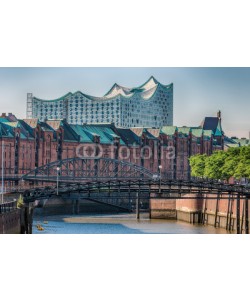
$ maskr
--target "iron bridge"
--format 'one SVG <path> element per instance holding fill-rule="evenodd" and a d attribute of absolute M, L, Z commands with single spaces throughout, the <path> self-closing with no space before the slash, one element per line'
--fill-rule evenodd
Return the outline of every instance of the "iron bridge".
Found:
<path fill-rule="evenodd" d="M 74 193 L 83 193 L 89 197 L 94 194 L 102 194 L 107 193 L 110 197 L 112 193 L 127 194 L 136 193 L 149 195 L 153 194 L 157 197 L 171 198 L 171 199 L 183 197 L 187 194 L 211 194 L 224 196 L 228 197 L 228 194 L 236 194 L 241 197 L 250 197 L 250 188 L 246 186 L 234 184 L 228 184 L 219 181 L 198 179 L 190 180 L 175 180 L 163 178 L 147 169 L 131 163 L 108 158 L 71 158 L 53 162 L 35 169 L 22 177 L 21 179 L 35 183 L 49 184 L 50 185 L 31 188 L 24 191 L 23 194 L 25 202 L 31 202 L 36 199 L 50 197 L 58 194 L 60 195 Z"/>

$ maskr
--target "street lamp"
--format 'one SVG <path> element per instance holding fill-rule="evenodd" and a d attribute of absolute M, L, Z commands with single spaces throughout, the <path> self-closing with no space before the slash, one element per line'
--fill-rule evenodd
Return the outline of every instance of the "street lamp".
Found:
<path fill-rule="evenodd" d="M 161 175 L 162 165 L 159 165 L 158 169 L 159 167 L 159 193 L 161 193 Z"/>
<path fill-rule="evenodd" d="M 57 196 L 58 194 L 58 189 L 59 179 L 59 175 L 60 167 L 58 167 L 56 168 L 57 172 Z"/>

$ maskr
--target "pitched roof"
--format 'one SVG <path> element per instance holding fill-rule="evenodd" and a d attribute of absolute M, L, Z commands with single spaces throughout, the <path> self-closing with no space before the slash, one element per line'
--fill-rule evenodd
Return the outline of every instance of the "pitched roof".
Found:
<path fill-rule="evenodd" d="M 156 138 L 159 137 L 160 133 L 160 129 L 148 128 L 147 127 L 147 132 L 149 132 L 152 136 Z"/>
<path fill-rule="evenodd" d="M 27 124 L 27 123 L 22 120 L 18 120 L 19 126 L 20 127 L 22 132 L 26 131 L 25 132 L 27 137 L 34 137 L 34 131 L 32 127 Z"/>
<path fill-rule="evenodd" d="M 144 131 L 144 128 L 140 127 L 133 127 L 135 128 L 131 128 L 129 129 L 135 133 L 133 134 L 135 134 L 139 137 L 141 137 Z"/>
<path fill-rule="evenodd" d="M 213 136 L 213 131 L 211 130 L 203 130 L 203 136 L 206 137 L 211 138 L 212 134 Z"/>
<path fill-rule="evenodd" d="M 59 129 L 59 128 L 62 124 L 62 120 L 60 119 L 56 120 L 46 120 L 45 122 L 51 127 L 55 130 Z"/>
<path fill-rule="evenodd" d="M 24 119 L 22 120 L 30 126 L 30 127 L 35 128 L 37 127 L 38 123 L 39 123 L 38 118 L 34 118 L 30 119 Z"/>
<path fill-rule="evenodd" d="M 14 137 L 14 131 L 13 127 L 10 126 L 5 123 L 0 123 L 0 137 Z"/>
<path fill-rule="evenodd" d="M 10 121 L 6 118 L 1 117 L 0 120 L 0 122 L 4 122 L 2 123 L 7 122 L 8 122 Z"/>
<path fill-rule="evenodd" d="M 32 138 L 34 137 L 33 133 L 33 129 L 27 124 L 22 120 L 12 121 L 14 122 L 12 122 L 8 120 L 7 122 L 1 122 L 0 124 L 2 124 L 2 133 L 0 133 L 4 136 L 13 137 L 15 136 L 14 129 L 16 128 L 20 128 L 20 137 L 21 139 Z"/>
<path fill-rule="evenodd" d="M 70 124 L 71 129 L 80 137 L 80 142 L 87 143 L 91 143 L 93 142 L 93 138 L 92 137 L 89 133 L 85 131 L 83 126 L 81 125 L 76 125 Z"/>
<path fill-rule="evenodd" d="M 203 129 L 201 128 L 192 128 L 191 131 L 193 136 L 198 137 L 202 137 L 203 133 Z"/>
<path fill-rule="evenodd" d="M 45 122 L 40 122 L 41 129 L 44 131 L 50 131 L 54 132 L 54 130 L 50 125 Z"/>
<path fill-rule="evenodd" d="M 95 124 L 97 125 L 89 124 L 90 125 L 84 124 L 83 127 L 84 131 L 87 131 L 92 134 L 100 136 L 100 143 L 105 144 L 113 144 L 114 140 L 115 137 L 119 137 L 112 128 L 113 125 L 109 124 L 111 125 Z M 124 141 L 121 138 L 120 143 L 121 145 L 125 145 Z"/>
<path fill-rule="evenodd" d="M 221 136 L 223 133 L 221 126 L 221 123 L 219 118 L 217 117 L 206 117 L 203 121 L 201 125 L 201 127 L 205 130 L 212 130 L 214 135 L 217 136 Z"/>
<path fill-rule="evenodd" d="M 174 135 L 177 130 L 177 127 L 175 126 L 163 126 L 162 128 L 161 126 L 160 132 L 167 135 L 172 135 L 170 136 Z"/>
<path fill-rule="evenodd" d="M 140 141 L 140 139 L 132 130 L 123 128 L 116 128 L 115 131 L 122 139 L 126 145 L 138 145 Z"/>
<path fill-rule="evenodd" d="M 182 126 L 184 127 L 179 127 L 177 128 L 179 135 L 180 133 L 186 136 L 189 135 L 190 131 L 191 133 L 191 128 L 190 127 Z"/>

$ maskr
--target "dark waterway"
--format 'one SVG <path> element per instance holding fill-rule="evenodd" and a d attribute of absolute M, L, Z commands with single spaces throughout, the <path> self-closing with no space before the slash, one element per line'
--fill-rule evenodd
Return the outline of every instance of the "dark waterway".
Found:
<path fill-rule="evenodd" d="M 158 220 L 150 220 L 147 214 L 142 214 L 140 220 L 137 221 L 134 214 L 98 215 L 81 215 L 73 216 L 69 215 L 53 216 L 38 216 L 34 217 L 33 226 L 33 233 L 36 234 L 223 234 L 228 233 L 223 229 L 217 229 L 211 226 L 195 225 L 180 221 Z M 39 226 L 41 226 L 43 230 L 38 230 Z"/>

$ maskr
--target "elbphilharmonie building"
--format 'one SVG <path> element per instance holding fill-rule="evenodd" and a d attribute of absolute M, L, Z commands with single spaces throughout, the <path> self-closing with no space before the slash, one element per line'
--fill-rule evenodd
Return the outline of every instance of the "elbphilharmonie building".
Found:
<path fill-rule="evenodd" d="M 154 77 L 150 77 L 148 81 L 138 87 L 130 88 L 125 87 L 115 84 L 112 87 L 104 96 L 100 97 L 91 96 L 78 91 L 74 93 L 69 93 L 57 99 L 50 100 L 40 99 L 36 97 L 31 93 L 27 93 L 27 118 L 36 118 L 42 121 L 53 119 L 64 119 L 71 124 L 80 124 L 113 123 L 118 127 L 126 128 L 137 127 L 153 127 L 158 128 L 165 125 L 173 125 L 173 84 L 165 85 L 158 82 Z"/>

